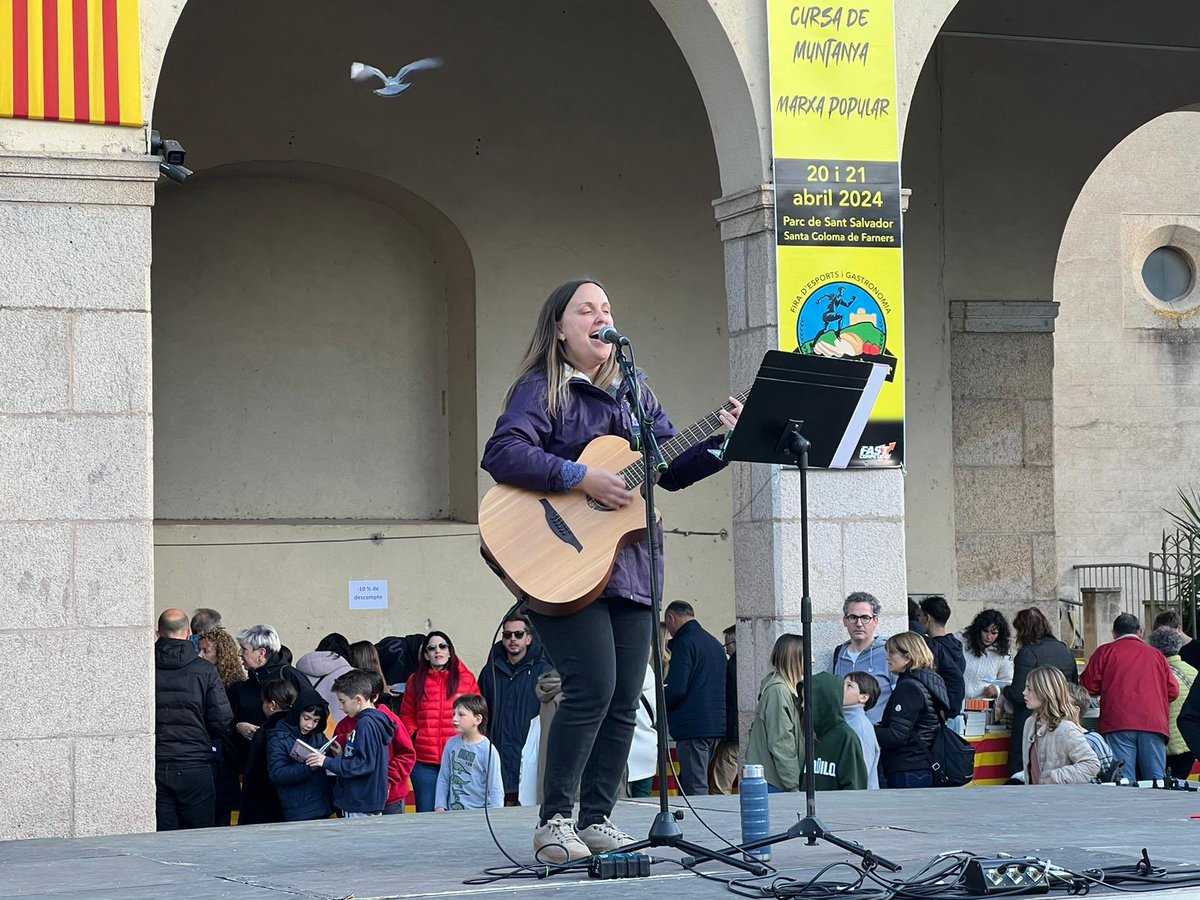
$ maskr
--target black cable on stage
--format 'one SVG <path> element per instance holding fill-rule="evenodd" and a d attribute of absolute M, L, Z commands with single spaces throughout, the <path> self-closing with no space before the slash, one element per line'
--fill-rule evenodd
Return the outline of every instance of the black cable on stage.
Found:
<path fill-rule="evenodd" d="M 845 861 L 828 865 L 806 880 L 776 876 L 769 884 L 756 884 L 763 879 L 722 878 L 697 872 L 701 877 L 724 883 L 730 892 L 742 897 L 787 900 L 791 898 L 851 898 L 857 900 L 969 900 L 977 896 L 966 891 L 965 880 L 967 866 L 977 855 L 961 851 L 935 857 L 912 877 L 902 880 L 886 877 L 875 869 Z M 1145 849 L 1139 863 L 1076 872 L 1054 864 L 1052 860 L 1040 858 L 1034 868 L 1035 885 L 990 891 L 989 896 L 1022 896 L 1037 892 L 1060 892 L 1070 895 L 1084 895 L 1096 888 L 1126 893 L 1200 886 L 1200 868 L 1175 869 L 1153 865 Z M 848 869 L 859 877 L 852 881 L 822 881 L 823 876 L 834 869 Z"/>

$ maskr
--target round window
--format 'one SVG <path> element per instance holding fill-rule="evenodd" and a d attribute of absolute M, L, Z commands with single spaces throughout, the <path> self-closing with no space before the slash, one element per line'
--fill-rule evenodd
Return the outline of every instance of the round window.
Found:
<path fill-rule="evenodd" d="M 1169 246 L 1162 246 L 1152 251 L 1143 263 L 1142 278 L 1147 288 L 1154 297 L 1163 302 L 1170 303 L 1182 298 L 1191 288 L 1194 275 L 1190 258 L 1179 249 Z"/>

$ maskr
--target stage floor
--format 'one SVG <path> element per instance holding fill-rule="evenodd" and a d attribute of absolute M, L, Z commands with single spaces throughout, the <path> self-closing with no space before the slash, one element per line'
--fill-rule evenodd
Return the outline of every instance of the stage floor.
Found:
<path fill-rule="evenodd" d="M 481 875 L 484 868 L 509 864 L 492 842 L 482 812 L 459 812 L 82 839 L 54 839 L 0 843 L 0 897 L 85 897 L 91 900 L 150 898 L 280 900 L 284 898 L 411 898 L 513 892 L 607 900 L 677 896 L 683 890 L 691 897 L 727 897 L 726 888 L 668 863 L 656 864 L 650 879 L 599 881 L 577 873 L 540 881 L 505 881 L 482 887 L 465 886 L 462 880 Z M 1047 858 L 1072 870 L 1135 863 L 1145 846 L 1156 864 L 1200 865 L 1200 807 L 1200 794 L 1098 786 L 1046 787 L 856 792 L 818 795 L 819 814 L 829 828 L 901 864 L 910 876 L 940 851 L 965 850 L 987 855 L 1003 852 Z M 813 875 L 823 865 L 853 857 L 826 843 L 811 848 L 798 839 L 774 846 L 773 864 L 790 876 Z M 497 838 L 519 861 L 530 862 L 530 834 L 537 816 L 534 809 L 504 809 L 490 816 Z M 738 797 L 705 797 L 694 802 L 701 816 L 717 832 L 736 839 L 739 833 Z M 635 837 L 645 836 L 658 804 L 626 800 L 613 817 Z M 772 823 L 780 832 L 793 824 L 805 805 L 802 795 L 771 795 Z M 711 846 L 720 846 L 689 811 L 682 823 L 686 839 Z M 702 869 L 715 876 L 734 873 L 712 862 Z M 1200 889 L 1172 895 L 1200 897 Z M 654 855 L 678 857 L 666 849 Z"/>

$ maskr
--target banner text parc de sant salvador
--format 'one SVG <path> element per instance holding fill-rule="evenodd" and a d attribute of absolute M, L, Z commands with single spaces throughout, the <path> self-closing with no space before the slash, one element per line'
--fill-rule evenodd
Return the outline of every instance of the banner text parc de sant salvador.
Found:
<path fill-rule="evenodd" d="M 892 367 L 850 466 L 901 466 L 904 456 L 904 379 L 902 239 L 893 0 L 861 0 L 845 6 L 811 5 L 780 0 L 768 0 L 770 51 L 780 349 L 889 363 Z"/>

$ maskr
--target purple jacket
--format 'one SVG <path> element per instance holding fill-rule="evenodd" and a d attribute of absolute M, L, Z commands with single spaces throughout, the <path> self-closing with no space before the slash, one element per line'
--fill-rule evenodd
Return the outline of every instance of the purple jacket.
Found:
<path fill-rule="evenodd" d="M 498 420 L 492 437 L 486 444 L 481 466 L 498 482 L 545 493 L 563 492 L 562 461 L 576 460 L 590 441 L 606 434 L 629 438 L 633 423 L 622 391 L 617 399 L 581 378 L 571 379 L 569 401 L 556 420 L 549 417 L 545 404 L 546 382 L 544 376 L 530 376 L 516 387 L 511 403 Z M 650 601 L 649 552 L 646 540 L 621 551 L 603 596 L 628 598 L 649 605 Z M 682 489 L 724 468 L 726 464 L 707 451 L 720 446 L 724 438 L 716 437 L 696 445 L 678 456 L 657 481 L 658 486 L 671 491 Z M 678 434 L 656 398 L 646 387 L 643 393 L 657 438 L 663 441 Z M 659 581 L 662 585 L 662 553 L 659 557 Z"/>

